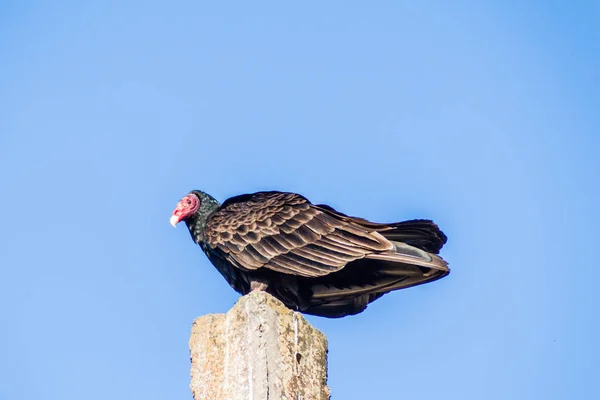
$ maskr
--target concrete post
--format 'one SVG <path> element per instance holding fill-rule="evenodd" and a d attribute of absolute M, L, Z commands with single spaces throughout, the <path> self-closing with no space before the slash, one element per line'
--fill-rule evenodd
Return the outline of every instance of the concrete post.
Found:
<path fill-rule="evenodd" d="M 213 314 L 200 317 L 194 321 L 190 340 L 191 366 L 191 388 L 195 400 L 328 400 L 330 396 L 327 384 L 327 341 L 325 336 L 307 322 L 301 314 L 288 309 L 278 300 L 265 292 L 255 292 L 242 297 L 227 314 Z"/>

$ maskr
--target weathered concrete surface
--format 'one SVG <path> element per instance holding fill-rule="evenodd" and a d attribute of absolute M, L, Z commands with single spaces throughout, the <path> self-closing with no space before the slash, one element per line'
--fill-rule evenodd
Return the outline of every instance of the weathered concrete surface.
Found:
<path fill-rule="evenodd" d="M 191 366 L 191 388 L 195 400 L 328 400 L 330 396 L 327 384 L 327 341 L 325 336 L 307 322 L 301 314 L 288 309 L 278 300 L 265 292 L 255 292 L 241 298 L 227 314 L 213 314 L 200 317 L 194 321 L 190 340 Z"/>

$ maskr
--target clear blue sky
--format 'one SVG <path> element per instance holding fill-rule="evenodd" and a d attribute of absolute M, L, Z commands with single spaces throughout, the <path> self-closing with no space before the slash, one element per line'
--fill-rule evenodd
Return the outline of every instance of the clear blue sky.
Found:
<path fill-rule="evenodd" d="M 268 189 L 296 191 L 347 213 L 383 222 L 422 217 L 435 219 L 450 238 L 442 254 L 451 263 L 452 275 L 435 283 L 386 295 L 361 315 L 340 320 L 308 319 L 330 338 L 330 384 L 334 399 L 600 399 L 597 377 L 600 350 L 598 241 L 600 221 L 600 7 L 598 2 L 533 1 L 529 2 L 359 1 L 296 2 L 8 1 L 0 5 L 0 208 L 0 400 L 190 399 L 188 341 L 191 323 L 196 316 L 228 310 L 238 298 L 181 228 L 174 230 L 167 221 L 179 197 L 197 187 L 222 200 L 235 194 Z"/>

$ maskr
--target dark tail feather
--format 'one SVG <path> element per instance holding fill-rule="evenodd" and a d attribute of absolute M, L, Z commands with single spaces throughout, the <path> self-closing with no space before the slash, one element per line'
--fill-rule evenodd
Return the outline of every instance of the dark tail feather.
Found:
<path fill-rule="evenodd" d="M 402 222 L 386 225 L 387 229 L 378 230 L 380 233 L 389 240 L 397 242 L 402 242 L 434 254 L 438 254 L 441 249 L 447 241 L 447 237 L 432 220 L 411 220 Z"/>

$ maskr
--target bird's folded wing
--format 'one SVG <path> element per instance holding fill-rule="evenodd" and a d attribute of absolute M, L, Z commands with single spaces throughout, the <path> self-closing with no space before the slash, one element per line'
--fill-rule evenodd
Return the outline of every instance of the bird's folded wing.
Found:
<path fill-rule="evenodd" d="M 305 198 L 297 194 L 277 192 L 260 192 L 255 194 L 229 199 L 207 222 L 205 241 L 214 249 L 220 251 L 227 260 L 241 270 L 253 270 L 264 268 L 283 273 L 306 277 L 318 277 L 340 270 L 343 266 L 352 261 L 363 258 L 368 254 L 392 250 L 393 244 L 376 231 L 346 218 L 337 218 L 335 214 L 326 212 L 313 205 Z"/>

